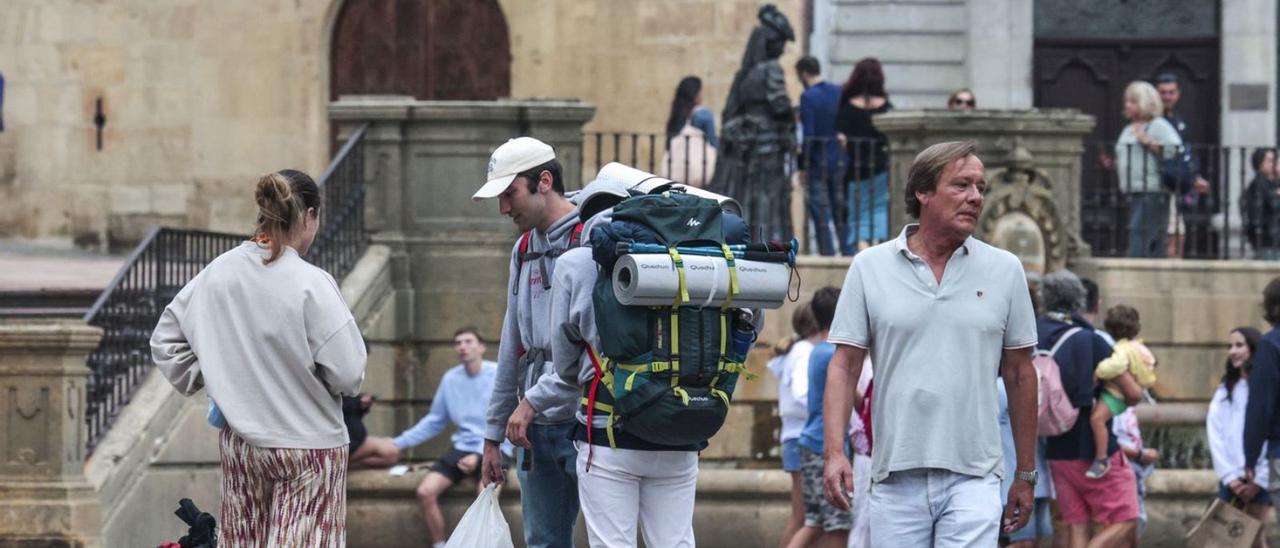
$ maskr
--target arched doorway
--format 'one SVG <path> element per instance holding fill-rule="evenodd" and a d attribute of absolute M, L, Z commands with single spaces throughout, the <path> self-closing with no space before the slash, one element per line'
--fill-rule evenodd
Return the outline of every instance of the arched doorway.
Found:
<path fill-rule="evenodd" d="M 330 97 L 335 100 L 342 95 L 367 94 L 400 94 L 426 100 L 489 100 L 509 96 L 511 59 L 507 24 L 497 0 L 347 0 L 341 7 L 334 23 L 330 54 Z"/>

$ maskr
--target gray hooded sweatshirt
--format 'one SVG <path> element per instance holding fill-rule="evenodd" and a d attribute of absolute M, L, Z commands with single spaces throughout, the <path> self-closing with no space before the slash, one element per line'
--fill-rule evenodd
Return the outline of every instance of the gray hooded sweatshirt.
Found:
<path fill-rule="evenodd" d="M 553 374 L 544 375 L 537 386 L 530 389 L 530 394 L 537 393 L 555 406 L 566 405 L 572 407 L 579 422 L 585 424 L 587 420 L 578 403 L 581 393 L 581 387 L 589 383 L 594 376 L 594 368 L 582 345 L 583 341 L 598 349 L 600 342 L 594 316 L 593 291 L 598 275 L 598 268 L 590 247 L 580 247 L 562 255 L 552 283 L 551 311 L 548 324 L 551 331 Z M 596 214 L 585 224 L 583 234 L 588 236 L 593 227 L 609 223 L 612 219 L 612 209 Z M 596 427 L 604 428 L 607 417 L 595 416 Z M 566 332 L 566 326 L 570 332 L 577 330 L 573 339 Z"/>
<path fill-rule="evenodd" d="M 505 439 L 507 422 L 521 398 L 526 398 L 537 412 L 533 421 L 537 424 L 564 424 L 574 419 L 574 402 L 547 401 L 541 394 L 527 391 L 544 376 L 554 374 L 549 364 L 552 356 L 549 323 L 551 300 L 550 285 L 557 261 L 553 256 L 530 260 L 521 266 L 518 261 L 519 243 L 518 238 L 511 251 L 507 304 L 500 341 L 497 373 L 486 419 L 485 439 L 500 442 Z M 575 208 L 572 212 L 556 220 L 545 233 L 535 228 L 531 233 L 529 253 L 569 248 L 573 230 L 578 222 L 579 211 Z M 525 352 L 522 357 L 521 346 Z"/>

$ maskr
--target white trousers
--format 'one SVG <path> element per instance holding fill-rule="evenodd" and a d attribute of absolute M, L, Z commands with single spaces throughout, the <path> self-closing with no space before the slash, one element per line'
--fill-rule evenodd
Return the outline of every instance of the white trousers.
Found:
<path fill-rule="evenodd" d="M 854 475 L 853 497 L 852 503 L 853 526 L 848 537 L 847 548 L 871 548 L 869 495 L 872 460 L 870 456 L 854 454 L 852 463 Z"/>
<path fill-rule="evenodd" d="M 643 451 L 594 446 L 590 471 L 587 470 L 588 444 L 578 442 L 577 468 L 579 497 L 591 547 L 637 547 L 637 523 L 647 547 L 693 548 L 695 544 L 693 525 L 693 516 L 698 468 L 697 452 L 671 451 Z"/>
<path fill-rule="evenodd" d="M 987 547 L 997 545 L 1001 514 L 1000 479 L 993 473 L 981 478 L 939 469 L 913 469 L 891 473 L 883 482 L 872 485 L 870 494 L 871 546 L 928 547 Z"/>

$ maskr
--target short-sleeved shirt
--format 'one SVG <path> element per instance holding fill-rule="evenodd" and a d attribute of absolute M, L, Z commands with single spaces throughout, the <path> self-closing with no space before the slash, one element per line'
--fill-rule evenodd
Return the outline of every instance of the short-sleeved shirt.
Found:
<path fill-rule="evenodd" d="M 908 249 L 907 238 L 919 225 L 908 225 L 895 240 L 865 250 L 855 258 L 844 283 L 828 341 L 868 349 L 875 369 L 875 397 L 871 400 L 874 437 L 872 481 L 883 481 L 891 472 L 921 468 L 938 468 L 972 476 L 1003 475 L 1001 440 L 997 422 L 998 406 L 995 383 L 1004 349 L 1028 348 L 1038 343 L 1034 315 L 1023 267 L 1016 256 L 970 237 L 949 259 L 940 285 L 926 262 Z"/>

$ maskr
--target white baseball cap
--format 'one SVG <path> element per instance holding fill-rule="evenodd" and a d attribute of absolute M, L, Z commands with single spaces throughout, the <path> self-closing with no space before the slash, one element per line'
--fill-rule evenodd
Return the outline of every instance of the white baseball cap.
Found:
<path fill-rule="evenodd" d="M 518 137 L 507 141 L 493 152 L 488 162 L 487 181 L 472 197 L 474 202 L 497 197 L 505 191 L 519 173 L 546 163 L 556 158 L 553 148 L 542 141 L 529 137 Z"/>

